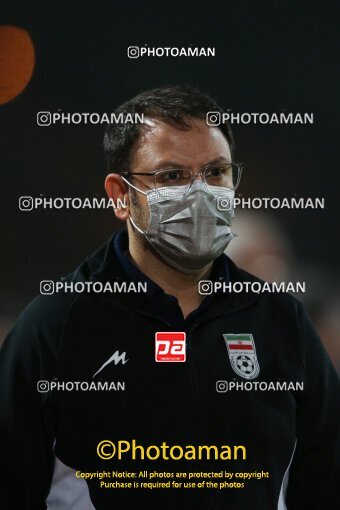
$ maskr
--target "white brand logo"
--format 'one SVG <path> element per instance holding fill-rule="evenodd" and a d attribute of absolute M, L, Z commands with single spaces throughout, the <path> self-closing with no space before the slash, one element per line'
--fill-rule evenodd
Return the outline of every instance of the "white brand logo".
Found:
<path fill-rule="evenodd" d="M 93 376 L 93 378 L 106 367 L 106 366 L 112 362 L 116 365 L 120 362 L 123 364 L 126 364 L 128 360 L 127 358 L 126 360 L 126 352 L 124 352 L 121 354 L 119 354 L 119 351 L 115 351 L 115 352 L 100 368 Z"/>

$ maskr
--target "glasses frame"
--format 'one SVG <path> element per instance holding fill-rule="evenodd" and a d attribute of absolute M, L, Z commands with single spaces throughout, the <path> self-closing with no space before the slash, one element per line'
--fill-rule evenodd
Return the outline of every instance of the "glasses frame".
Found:
<path fill-rule="evenodd" d="M 160 169 L 150 172 L 120 172 L 119 175 L 123 177 L 129 177 L 134 175 L 149 176 L 154 176 L 154 186 L 153 190 L 157 191 L 159 188 L 156 187 L 156 176 L 159 172 L 181 170 L 178 168 L 171 168 L 167 169 Z M 206 182 L 203 174 L 205 171 L 207 169 L 214 166 L 218 167 L 218 164 L 214 165 L 215 164 L 208 164 L 202 168 L 195 172 L 195 171 L 190 170 L 192 177 L 190 184 L 187 191 L 183 194 L 185 195 L 189 192 L 197 175 L 200 175 L 202 181 L 208 189 L 208 185 Z M 230 189 L 235 190 L 238 188 L 244 167 L 244 163 L 230 162 L 232 163 L 222 163 L 219 165 L 229 165 L 238 169 L 238 177 L 236 185 L 232 188 L 227 188 Z M 183 170 L 189 170 L 187 169 L 180 169 Z"/>

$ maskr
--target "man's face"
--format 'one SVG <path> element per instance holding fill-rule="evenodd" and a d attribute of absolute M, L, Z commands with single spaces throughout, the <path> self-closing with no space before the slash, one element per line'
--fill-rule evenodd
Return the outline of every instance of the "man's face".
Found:
<path fill-rule="evenodd" d="M 175 125 L 169 124 L 157 119 L 147 119 L 149 127 L 141 135 L 133 150 L 130 169 L 131 172 L 151 172 L 155 170 L 175 168 L 185 168 L 196 172 L 201 168 L 211 163 L 231 163 L 230 147 L 225 137 L 218 127 L 209 127 L 204 120 L 191 120 L 192 127 L 188 130 L 184 130 Z M 147 230 L 149 221 L 149 212 L 146 195 L 132 189 L 130 211 L 133 220 L 143 231 Z M 131 183 L 138 188 L 144 191 L 154 188 L 154 181 L 152 176 L 133 176 Z"/>

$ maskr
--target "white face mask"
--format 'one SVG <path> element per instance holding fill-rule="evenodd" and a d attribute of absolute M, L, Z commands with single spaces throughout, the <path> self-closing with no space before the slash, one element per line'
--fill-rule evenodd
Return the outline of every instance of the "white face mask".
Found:
<path fill-rule="evenodd" d="M 215 186 L 207 186 L 200 180 L 196 180 L 187 194 L 183 195 L 180 186 L 165 187 L 145 192 L 137 188 L 123 178 L 128 185 L 147 196 L 150 215 L 149 224 L 146 231 L 141 230 L 130 216 L 130 223 L 143 235 L 162 258 L 175 268 L 186 273 L 194 272 L 204 267 L 221 255 L 234 235 L 230 231 L 231 220 L 234 216 L 233 204 L 234 196 L 234 190 Z M 218 197 L 223 197 L 224 201 L 229 199 L 231 208 L 227 211 L 220 211 L 217 206 Z"/>

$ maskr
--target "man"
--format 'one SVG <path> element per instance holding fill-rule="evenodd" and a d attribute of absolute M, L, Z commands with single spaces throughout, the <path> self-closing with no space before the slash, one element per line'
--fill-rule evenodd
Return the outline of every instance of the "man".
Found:
<path fill-rule="evenodd" d="M 1 355 L 1 461 L 3 465 L 1 497 L 6 509 L 73 509 L 77 510 L 145 507 L 169 509 L 336 509 L 334 490 L 338 441 L 339 388 L 336 373 L 299 301 L 286 294 L 225 291 L 230 283 L 260 281 L 236 267 L 223 253 L 233 236 L 230 229 L 233 210 L 217 206 L 221 198 L 231 203 L 240 178 L 241 166 L 233 161 L 233 142 L 229 126 L 209 127 L 205 121 L 208 111 L 222 111 L 214 100 L 190 86 L 170 86 L 148 91 L 123 104 L 116 113 L 144 114 L 143 125 L 109 125 L 104 141 L 109 173 L 104 184 L 109 198 L 125 200 L 128 207 L 115 209 L 116 217 L 127 223 L 127 232 L 119 232 L 63 281 L 69 285 L 83 282 L 137 285 L 142 282 L 148 284 L 146 293 L 68 292 L 38 297 L 23 313 L 4 344 Z M 71 381 L 124 384 L 124 391 L 66 391 L 62 384 Z M 225 381 L 241 383 L 261 381 L 284 384 L 276 391 L 225 391 Z M 205 296 L 197 291 L 201 280 L 222 284 L 220 290 Z M 46 382 L 60 383 L 59 391 L 47 391 Z M 37 381 L 44 385 L 37 392 Z M 215 452 L 229 452 L 227 456 Z"/>

